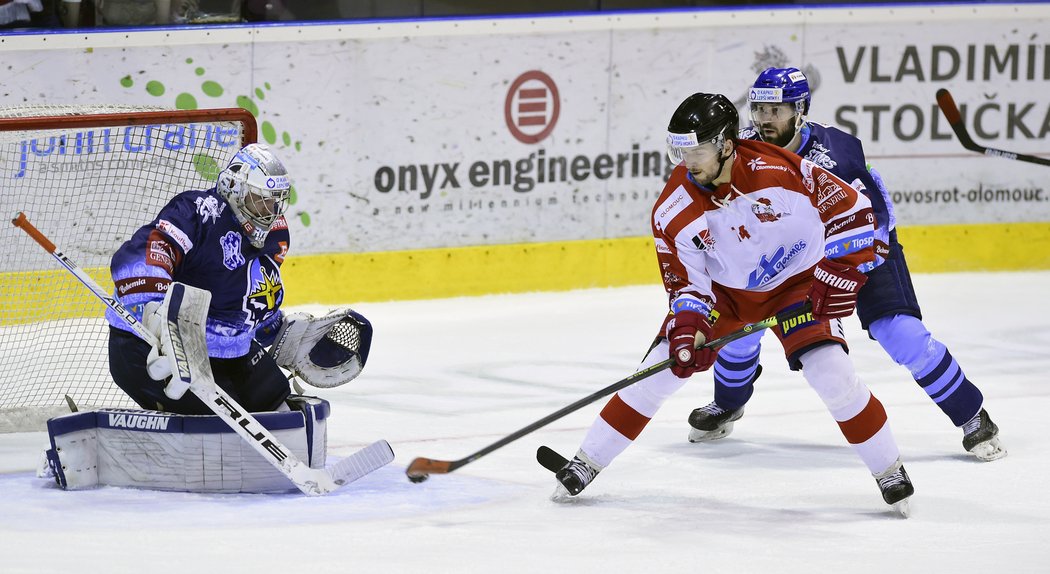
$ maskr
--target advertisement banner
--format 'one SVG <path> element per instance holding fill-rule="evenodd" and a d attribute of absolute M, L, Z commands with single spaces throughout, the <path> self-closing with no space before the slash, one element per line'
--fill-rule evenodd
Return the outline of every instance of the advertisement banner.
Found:
<path fill-rule="evenodd" d="M 0 47 L 5 74 L 0 106 L 79 103 L 155 105 L 185 109 L 242 106 L 257 114 L 262 141 L 272 143 L 291 171 L 296 191 L 290 214 L 296 253 L 365 252 L 648 236 L 650 211 L 670 168 L 664 152 L 665 125 L 679 102 L 694 92 L 721 92 L 737 103 L 747 124 L 746 89 L 763 68 L 795 66 L 805 71 L 814 92 L 810 120 L 835 125 L 862 138 L 868 159 L 890 186 L 899 225 L 1050 221 L 1050 171 L 1045 167 L 964 151 L 934 102 L 937 88 L 950 89 L 974 138 L 988 146 L 1031 154 L 1050 153 L 1050 47 L 1043 34 L 1050 23 L 1050 7 L 1019 5 L 1010 11 L 1001 5 L 985 8 L 929 7 L 882 9 L 687 12 L 594 17 L 485 20 L 342 25 L 248 27 L 82 34 L 51 38 L 45 49 L 38 35 L 10 36 Z M 124 36 L 133 37 L 134 48 L 119 44 Z M 231 32 L 217 44 L 215 32 Z"/>

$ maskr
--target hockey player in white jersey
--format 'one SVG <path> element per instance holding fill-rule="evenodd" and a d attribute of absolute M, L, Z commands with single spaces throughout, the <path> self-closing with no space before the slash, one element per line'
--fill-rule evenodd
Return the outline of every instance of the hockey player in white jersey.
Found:
<path fill-rule="evenodd" d="M 840 320 L 852 313 L 867 270 L 875 266 L 873 214 L 868 199 L 825 169 L 769 143 L 738 140 L 739 116 L 726 96 L 698 93 L 684 100 L 668 122 L 668 155 L 676 165 L 652 212 L 652 227 L 660 270 L 671 307 L 658 337 L 638 368 L 644 369 L 669 357 L 674 361 L 670 370 L 661 371 L 613 395 L 588 431 L 575 457 L 556 473 L 559 489 L 555 496 L 577 495 L 637 437 L 666 399 L 681 387 L 692 374 L 712 368 L 718 350 L 696 347 L 751 323 L 811 302 L 813 312 L 800 321 L 773 329 L 793 370 L 799 370 L 824 402 L 845 437 L 876 480 L 885 502 L 900 508 L 915 491 L 901 463 L 884 408 L 859 379 L 846 352 Z"/>
<path fill-rule="evenodd" d="M 769 68 L 760 73 L 749 90 L 749 102 L 753 126 L 742 131 L 741 138 L 765 141 L 782 147 L 822 166 L 857 188 L 870 199 L 876 219 L 875 248 L 886 261 L 866 272 L 867 280 L 858 295 L 857 314 L 861 324 L 895 362 L 907 368 L 917 384 L 963 434 L 962 444 L 965 450 L 988 462 L 1007 455 L 998 438 L 998 429 L 984 408 L 984 395 L 969 379 L 945 345 L 931 335 L 925 325 L 902 247 L 897 238 L 892 202 L 879 174 L 868 166 L 861 142 L 856 138 L 836 128 L 807 120 L 811 102 L 810 86 L 804 73 L 796 68 Z M 761 371 L 759 356 L 762 333 L 729 343 L 721 350 L 714 366 L 715 396 L 712 402 L 693 411 L 689 418 L 691 442 L 705 442 L 723 438 L 731 432 L 735 421 L 741 418 Z"/>

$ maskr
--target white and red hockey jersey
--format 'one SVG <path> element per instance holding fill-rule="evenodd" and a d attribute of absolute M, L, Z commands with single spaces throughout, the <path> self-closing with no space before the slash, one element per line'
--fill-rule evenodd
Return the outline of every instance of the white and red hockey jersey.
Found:
<path fill-rule="evenodd" d="M 801 273 L 812 274 L 811 268 L 824 256 L 855 267 L 864 272 L 874 267 L 874 217 L 869 200 L 831 172 L 778 146 L 758 141 L 739 140 L 729 182 L 713 190 L 697 185 L 682 164 L 674 169 L 652 212 L 652 228 L 663 281 L 673 310 L 680 297 L 696 300 L 710 312 L 715 302 L 713 282 L 745 298 L 758 298 Z"/>

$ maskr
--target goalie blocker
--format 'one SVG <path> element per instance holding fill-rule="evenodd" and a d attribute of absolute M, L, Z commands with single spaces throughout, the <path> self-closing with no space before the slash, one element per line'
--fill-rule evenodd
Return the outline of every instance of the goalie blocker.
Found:
<path fill-rule="evenodd" d="M 46 464 L 38 475 L 52 478 L 64 489 L 76 490 L 102 486 L 134 487 L 158 490 L 221 493 L 272 493 L 294 491 L 296 486 L 216 416 L 178 415 L 156 411 L 114 409 L 82 412 L 54 418 L 48 421 L 51 448 L 45 452 Z M 321 398 L 293 395 L 287 401 L 293 411 L 257 413 L 255 418 L 298 458 L 314 469 L 324 469 L 327 455 L 327 420 L 330 413 L 330 404 Z"/>

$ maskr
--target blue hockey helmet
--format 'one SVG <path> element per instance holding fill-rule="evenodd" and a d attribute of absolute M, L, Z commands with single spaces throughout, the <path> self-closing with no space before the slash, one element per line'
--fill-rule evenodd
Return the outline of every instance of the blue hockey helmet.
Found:
<path fill-rule="evenodd" d="M 748 101 L 752 106 L 757 103 L 794 103 L 796 112 L 803 119 L 808 115 L 811 99 L 811 95 L 809 83 L 804 73 L 796 67 L 782 68 L 770 67 L 759 74 L 748 94 Z"/>

